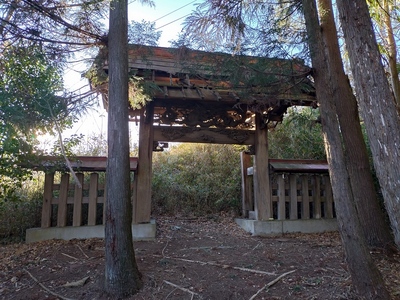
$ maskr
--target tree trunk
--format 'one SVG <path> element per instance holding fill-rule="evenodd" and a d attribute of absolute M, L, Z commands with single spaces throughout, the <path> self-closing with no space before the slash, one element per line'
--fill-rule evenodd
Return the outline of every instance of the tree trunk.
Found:
<path fill-rule="evenodd" d="M 365 125 L 371 148 L 375 170 L 379 181 L 394 235 L 396 244 L 400 247 L 400 138 L 400 120 L 395 101 L 385 74 L 373 29 L 372 23 L 365 0 L 356 0 L 350 1 L 338 0 L 337 4 L 346 44 L 349 55 L 351 67 L 354 78 L 355 88 Z"/>
<path fill-rule="evenodd" d="M 345 159 L 334 102 L 333 100 L 332 89 L 329 82 L 329 71 L 322 39 L 315 0 L 303 0 L 303 9 L 305 18 L 314 73 L 315 85 L 320 106 L 322 126 L 324 132 L 325 146 L 329 166 L 329 170 L 340 232 L 346 256 L 346 259 L 352 279 L 353 284 L 359 296 L 369 299 L 389 299 L 389 295 L 385 287 L 382 277 L 374 263 L 368 249 L 359 221 L 353 199 L 351 187 L 347 170 L 345 163 Z"/>
<path fill-rule="evenodd" d="M 349 174 L 352 191 L 361 225 L 369 246 L 390 249 L 392 248 L 393 242 L 388 224 L 385 222 L 384 215 L 380 207 L 371 171 L 367 150 L 360 123 L 357 103 L 348 79 L 344 72 L 333 13 L 331 0 L 318 0 L 323 42 L 325 46 L 330 77 L 329 81 L 332 87 L 332 91 L 344 144 L 346 163 Z"/>
<path fill-rule="evenodd" d="M 105 233 L 105 291 L 114 297 L 118 298 L 130 295 L 139 290 L 142 285 L 134 254 L 132 232 L 132 206 L 130 196 L 129 143 L 128 112 L 128 77 L 127 16 L 127 0 L 113 0 L 110 5 L 109 34 L 109 99 L 108 122 L 108 149 L 107 172 L 107 191 Z"/>
<path fill-rule="evenodd" d="M 388 61 L 392 83 L 392 87 L 396 102 L 399 107 L 400 105 L 400 85 L 399 76 L 397 68 L 397 48 L 394 35 L 390 12 L 392 11 L 393 4 L 389 4 L 389 0 L 385 0 L 383 9 L 384 21 L 386 31 L 386 35 L 388 50 Z"/>

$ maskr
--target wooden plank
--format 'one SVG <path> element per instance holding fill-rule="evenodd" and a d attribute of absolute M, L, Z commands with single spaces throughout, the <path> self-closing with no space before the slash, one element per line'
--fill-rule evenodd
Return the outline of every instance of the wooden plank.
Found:
<path fill-rule="evenodd" d="M 320 177 L 316 175 L 314 175 L 312 179 L 314 184 L 313 185 L 313 191 L 314 209 L 314 213 L 313 215 L 315 219 L 320 219 L 321 217 L 321 192 L 320 188 L 321 186 L 320 181 Z"/>
<path fill-rule="evenodd" d="M 298 219 L 298 210 L 297 206 L 298 202 L 297 193 L 297 175 L 295 174 L 291 174 L 290 173 L 289 178 L 290 202 L 290 219 L 293 220 Z"/>
<path fill-rule="evenodd" d="M 241 166 L 241 175 L 242 197 L 242 216 L 246 218 L 248 217 L 249 211 L 254 209 L 254 203 L 252 195 L 251 177 L 247 174 L 247 170 L 251 165 L 251 155 L 244 153 L 246 152 L 241 152 L 240 154 Z"/>
<path fill-rule="evenodd" d="M 256 117 L 255 149 L 254 164 L 254 191 L 255 211 L 257 220 L 263 221 L 264 220 L 268 220 L 273 217 L 272 212 L 272 202 L 271 195 L 269 174 L 268 157 L 268 131 L 267 126 L 263 123 L 262 116 L 257 112 Z"/>
<path fill-rule="evenodd" d="M 82 187 L 82 188 L 77 185 L 79 184 L 75 184 L 74 196 L 73 211 L 73 226 L 81 226 L 82 220 L 82 206 L 83 188 L 84 174 L 82 173 L 76 173 L 76 176 Z"/>
<path fill-rule="evenodd" d="M 146 223 L 150 222 L 151 208 L 151 192 L 152 170 L 153 136 L 153 107 L 150 103 L 146 108 L 146 115 L 144 110 L 141 111 L 139 134 L 139 157 L 137 173 L 137 190 L 135 212 L 135 223 Z"/>
<path fill-rule="evenodd" d="M 54 172 L 50 173 L 46 173 L 45 176 L 44 192 L 43 197 L 42 213 L 41 222 L 41 227 L 43 228 L 47 228 L 51 226 L 51 216 L 52 208 L 53 188 L 54 176 Z"/>
<path fill-rule="evenodd" d="M 102 220 L 103 224 L 104 225 L 106 221 L 106 210 L 107 194 L 107 186 L 105 183 L 104 188 L 103 205 L 103 216 Z M 104 182 L 107 182 L 107 175 L 106 173 L 104 180 Z"/>
<path fill-rule="evenodd" d="M 325 197 L 325 207 L 324 205 L 325 213 L 325 218 L 331 219 L 332 217 L 333 219 L 333 197 L 331 184 L 330 179 L 328 175 L 324 175 L 326 176 L 323 176 L 324 181 Z"/>
<path fill-rule="evenodd" d="M 301 176 L 302 186 L 302 219 L 310 219 L 310 215 L 309 196 L 309 190 L 308 177 L 307 175 L 303 175 Z"/>
<path fill-rule="evenodd" d="M 177 142 L 209 143 L 222 144 L 233 144 L 250 145 L 254 144 L 255 130 L 216 129 L 218 128 L 204 128 L 196 127 L 192 128 L 188 127 L 168 126 L 154 126 L 154 141 Z"/>
<path fill-rule="evenodd" d="M 91 173 L 90 176 L 89 200 L 88 209 L 88 226 L 92 226 L 96 225 L 96 216 L 97 206 L 98 186 L 98 173 Z"/>
<path fill-rule="evenodd" d="M 285 220 L 286 218 L 285 207 L 286 203 L 285 190 L 285 182 L 283 174 L 279 174 L 277 177 L 278 187 L 278 220 Z"/>
<path fill-rule="evenodd" d="M 106 170 L 107 157 L 95 156 L 77 156 L 70 160 L 71 167 L 75 170 L 80 172 L 87 171 L 96 171 L 105 172 Z M 64 160 L 58 157 L 50 156 L 41 156 L 39 162 L 34 164 L 26 166 L 34 169 L 39 169 L 47 168 L 51 166 L 61 171 L 69 171 L 67 166 Z M 137 157 L 130 157 L 130 170 L 135 171 L 137 167 Z"/>
<path fill-rule="evenodd" d="M 70 175 L 68 174 L 63 174 L 61 177 L 61 181 L 59 197 L 58 204 L 57 225 L 59 227 L 65 227 L 67 223 L 67 202 L 69 185 L 69 181 Z"/>

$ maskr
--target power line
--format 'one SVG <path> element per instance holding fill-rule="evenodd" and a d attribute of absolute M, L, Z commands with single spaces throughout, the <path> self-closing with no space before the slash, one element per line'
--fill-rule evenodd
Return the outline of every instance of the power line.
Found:
<path fill-rule="evenodd" d="M 155 22 L 167 16 L 168 16 L 173 13 L 191 4 L 192 4 L 198 0 L 195 0 L 179 8 L 174 10 L 175 11 L 172 11 L 165 15 L 160 17 L 160 18 L 157 19 L 152 22 Z"/>
<path fill-rule="evenodd" d="M 177 21 L 182 19 L 190 15 L 190 13 L 188 14 L 183 16 L 170 22 L 163 25 L 155 29 L 156 30 L 158 30 Z"/>

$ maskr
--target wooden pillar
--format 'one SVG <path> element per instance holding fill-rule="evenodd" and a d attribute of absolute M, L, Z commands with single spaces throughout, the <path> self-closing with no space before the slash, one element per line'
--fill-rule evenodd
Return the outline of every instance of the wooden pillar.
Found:
<path fill-rule="evenodd" d="M 44 190 L 43 201 L 42 211 L 41 226 L 43 228 L 47 228 L 51 226 L 52 201 L 53 195 L 54 172 L 50 173 L 46 173 L 45 176 Z"/>
<path fill-rule="evenodd" d="M 141 110 L 139 134 L 139 144 L 138 163 L 137 172 L 135 175 L 135 188 L 136 194 L 133 198 L 133 223 L 146 223 L 150 222 L 151 210 L 151 194 L 152 172 L 152 163 L 153 141 L 153 117 L 154 111 L 153 104 L 149 103 L 145 108 Z"/>
<path fill-rule="evenodd" d="M 90 178 L 89 196 L 88 213 L 88 226 L 92 226 L 96 225 L 97 209 L 98 189 L 98 173 L 91 173 Z"/>
<path fill-rule="evenodd" d="M 246 152 L 241 152 L 240 154 L 241 162 L 242 196 L 242 216 L 246 219 L 249 215 L 249 211 L 254 209 L 254 204 L 252 192 L 252 188 L 251 177 L 248 175 L 247 170 L 251 165 L 251 155 L 244 153 Z"/>
<path fill-rule="evenodd" d="M 272 212 L 272 198 L 270 188 L 269 168 L 268 157 L 268 131 L 267 126 L 263 122 L 262 117 L 258 112 L 256 115 L 255 150 L 254 165 L 254 190 L 255 208 L 256 220 L 268 220 L 273 217 Z"/>
<path fill-rule="evenodd" d="M 290 219 L 293 220 L 298 219 L 298 209 L 297 205 L 298 201 L 297 196 L 297 178 L 296 174 L 291 174 L 289 175 L 290 195 Z"/>
<path fill-rule="evenodd" d="M 308 175 L 302 175 L 301 178 L 302 178 L 301 183 L 302 181 L 302 219 L 310 219 L 309 192 Z"/>
<path fill-rule="evenodd" d="M 73 226 L 81 226 L 82 220 L 82 204 L 83 192 L 84 178 L 84 174 L 82 173 L 76 173 L 76 176 L 81 186 L 80 188 L 78 183 L 75 183 L 74 199 L 73 214 Z"/>
<path fill-rule="evenodd" d="M 313 188 L 314 208 L 313 217 L 316 219 L 320 219 L 322 214 L 321 213 L 321 191 L 320 176 L 314 174 L 313 179 L 314 184 Z"/>
<path fill-rule="evenodd" d="M 278 220 L 285 220 L 286 218 L 286 205 L 285 186 L 285 180 L 283 174 L 278 174 L 277 180 L 278 182 Z"/>
<path fill-rule="evenodd" d="M 68 195 L 69 183 L 70 175 L 68 174 L 63 174 L 61 177 L 60 191 L 58 201 L 57 227 L 65 227 L 67 223 L 67 203 Z"/>

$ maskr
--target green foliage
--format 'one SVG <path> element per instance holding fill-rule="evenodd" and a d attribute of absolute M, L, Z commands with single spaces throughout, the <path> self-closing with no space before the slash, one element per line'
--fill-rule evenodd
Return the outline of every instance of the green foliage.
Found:
<path fill-rule="evenodd" d="M 151 22 L 143 20 L 139 22 L 133 20 L 128 26 L 128 43 L 132 44 L 136 44 L 150 46 L 158 46 L 158 42 L 162 32 L 156 30 L 155 26 L 155 22 Z"/>
<path fill-rule="evenodd" d="M 152 101 L 152 98 L 157 90 L 161 90 L 155 83 L 147 81 L 142 77 L 132 75 L 129 80 L 129 102 L 133 109 L 139 109 L 147 104 L 145 103 Z"/>
<path fill-rule="evenodd" d="M 56 121 L 61 128 L 72 124 L 72 119 L 68 114 L 68 108 L 66 99 L 60 96 L 63 88 L 61 70 L 59 66 L 48 59 L 43 51 L 36 47 L 8 47 L 2 54 L 0 62 L 0 180 L 0 199 L 8 199 L 15 191 L 23 180 L 27 179 L 30 175 L 28 171 L 20 167 L 27 159 L 31 160 L 36 153 L 35 147 L 37 143 L 36 134 L 48 132 L 53 133 Z"/>
<path fill-rule="evenodd" d="M 284 118 L 283 123 L 278 125 L 276 128 L 269 133 L 269 154 L 271 158 L 290 159 L 326 159 L 325 155 L 324 144 L 321 126 L 318 121 L 319 117 L 319 113 L 318 109 L 306 108 L 292 108 L 288 110 L 288 114 Z"/>
<path fill-rule="evenodd" d="M 26 229 L 40 226 L 41 210 L 43 190 L 43 175 L 36 173 L 28 180 L 24 181 L 23 185 L 17 187 L 5 197 L 0 197 L 0 238 L 2 243 L 17 241 L 22 241 L 25 237 L 25 233 Z"/>
<path fill-rule="evenodd" d="M 238 147 L 227 145 L 189 144 L 181 144 L 167 151 L 155 154 L 153 168 L 153 206 L 155 213 L 166 214 L 182 213 L 191 214 L 203 214 L 215 212 L 223 210 L 227 211 L 232 210 L 238 212 L 241 206 L 240 152 Z"/>

